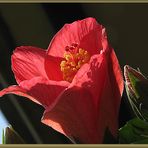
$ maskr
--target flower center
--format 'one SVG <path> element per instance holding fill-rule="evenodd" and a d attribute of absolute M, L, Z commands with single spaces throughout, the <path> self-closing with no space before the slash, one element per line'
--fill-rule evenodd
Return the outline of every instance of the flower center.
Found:
<path fill-rule="evenodd" d="M 65 58 L 60 64 L 61 70 L 63 73 L 63 79 L 69 82 L 72 82 L 73 79 L 78 70 L 82 67 L 81 66 L 89 61 L 90 57 L 89 53 L 85 50 L 81 48 L 79 48 L 78 44 L 74 43 L 72 43 L 71 46 L 66 46 L 65 49 L 64 58 Z"/>

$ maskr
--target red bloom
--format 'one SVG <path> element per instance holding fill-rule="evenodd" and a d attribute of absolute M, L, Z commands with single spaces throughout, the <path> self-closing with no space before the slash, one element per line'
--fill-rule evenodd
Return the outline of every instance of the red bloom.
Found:
<path fill-rule="evenodd" d="M 121 97 L 123 90 L 123 80 L 119 64 L 113 49 L 108 46 L 107 38 L 105 28 L 97 23 L 94 18 L 88 18 L 70 24 L 66 24 L 54 37 L 49 46 L 47 51 L 39 48 L 27 46 L 17 47 L 12 56 L 12 68 L 18 85 L 11 86 L 1 91 L 0 96 L 10 93 L 27 97 L 33 101 L 40 104 L 46 108 L 42 118 L 42 122 L 48 125 L 72 139 L 77 139 L 82 143 L 102 143 L 105 130 L 107 127 L 115 137 L 117 136 L 118 122 L 118 113 Z"/>

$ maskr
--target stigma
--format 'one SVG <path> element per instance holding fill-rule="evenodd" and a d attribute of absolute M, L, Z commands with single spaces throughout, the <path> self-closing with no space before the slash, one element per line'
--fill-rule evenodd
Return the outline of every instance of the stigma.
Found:
<path fill-rule="evenodd" d="M 61 70 L 63 74 L 63 80 L 70 82 L 72 82 L 73 79 L 78 70 L 86 63 L 88 63 L 90 59 L 90 55 L 89 55 L 88 51 L 85 50 L 79 47 L 77 43 L 72 43 L 71 46 L 66 46 L 65 48 L 64 59 L 60 64 Z"/>

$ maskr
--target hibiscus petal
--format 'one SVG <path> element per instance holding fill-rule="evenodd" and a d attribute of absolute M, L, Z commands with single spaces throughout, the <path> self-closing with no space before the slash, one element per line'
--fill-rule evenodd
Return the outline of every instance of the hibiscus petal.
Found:
<path fill-rule="evenodd" d="M 42 122 L 47 125 L 50 126 L 61 133 L 67 136 L 71 139 L 75 141 L 79 141 L 81 143 L 98 143 L 100 142 L 100 138 L 98 132 L 97 125 L 96 120 L 97 122 L 97 116 L 96 116 L 93 102 L 91 100 L 92 97 L 90 93 L 85 89 L 77 87 L 73 87 L 73 88 L 66 90 L 60 97 L 56 104 L 51 110 L 50 106 L 45 112 L 42 119 Z"/>
<path fill-rule="evenodd" d="M 98 118 L 98 124 L 100 124 L 101 122 L 100 128 L 101 126 L 102 133 L 106 130 L 107 126 L 110 131 L 111 131 L 112 135 L 116 137 L 117 139 L 118 121 L 118 116 L 120 104 L 120 102 L 124 87 L 124 83 L 122 74 L 118 60 L 113 49 L 110 49 L 109 56 L 108 54 L 106 65 L 106 70 L 104 86 L 100 99 L 98 109 L 98 116 L 101 118 Z"/>
<path fill-rule="evenodd" d="M 102 93 L 103 92 L 107 94 L 108 94 L 109 91 L 106 85 L 106 78 L 108 74 L 107 67 L 107 63 L 106 56 L 103 54 L 99 54 L 101 55 L 96 55 L 92 56 L 89 63 L 84 65 L 85 66 L 81 67 L 77 74 L 75 76 L 72 83 L 71 83 L 70 87 L 74 87 L 75 86 L 84 88 L 89 92 L 90 92 L 92 96 L 90 99 L 92 100 L 90 101 L 94 103 L 94 110 L 97 114 L 97 119 L 96 119 L 98 131 L 99 141 L 98 143 L 102 143 L 103 141 L 104 134 L 107 127 L 109 126 L 106 120 L 111 119 L 111 120 L 115 120 L 116 123 L 117 121 L 117 116 L 115 117 L 114 109 L 111 111 L 109 117 L 106 113 L 106 109 L 107 110 L 112 110 L 112 104 L 115 104 L 109 101 L 111 100 L 114 101 L 113 98 L 110 97 L 113 95 L 104 97 Z M 104 106 L 103 102 L 104 103 L 105 101 L 106 105 Z M 106 108 L 106 106 L 108 106 L 111 108 Z M 116 124 L 114 126 L 118 127 L 116 125 Z"/>
<path fill-rule="evenodd" d="M 60 69 L 61 69 L 60 64 L 62 60 L 62 58 L 50 56 L 51 55 L 47 55 L 45 61 L 44 65 L 45 63 L 45 67 L 46 73 L 47 75 L 50 80 L 59 81 L 63 80 L 63 75 Z"/>
<path fill-rule="evenodd" d="M 17 47 L 13 53 L 12 58 L 12 69 L 14 73 L 16 80 L 18 84 L 22 81 L 32 79 L 33 77 L 40 76 L 47 78 L 46 73 L 44 69 L 44 60 L 46 51 L 42 49 L 36 47 L 28 46 L 20 46 L 22 47 Z"/>
<path fill-rule="evenodd" d="M 69 89 L 73 89 L 75 87 L 81 88 L 81 90 L 73 92 L 67 92 L 70 95 L 62 96 L 53 109 L 49 111 L 49 110 L 45 112 L 42 122 L 52 127 L 56 130 L 66 135 L 78 138 L 81 142 L 88 143 L 102 143 L 103 139 L 106 128 L 109 128 L 112 134 L 115 136 L 117 135 L 118 121 L 118 114 L 121 96 L 123 91 L 123 80 L 119 64 L 114 52 L 111 48 L 109 53 L 105 52 L 99 55 L 92 56 L 89 63 L 82 66 L 74 78 L 72 83 L 70 84 Z M 85 110 L 84 112 L 80 110 L 76 118 L 75 115 L 75 105 L 67 106 L 70 104 L 74 104 L 72 97 L 76 99 L 73 100 L 77 102 L 77 108 L 81 108 L 86 105 L 87 111 Z M 86 129 L 91 129 L 95 128 L 94 137 L 92 138 L 91 134 L 87 133 L 89 131 L 82 131 L 81 128 L 83 128 L 80 123 L 87 127 Z M 86 121 L 87 119 L 83 118 L 84 114 L 88 114 L 88 112 L 91 113 L 92 118 L 91 120 Z M 95 134 L 97 134 L 100 140 L 89 141 L 88 137 L 90 137 L 91 140 L 96 138 Z M 93 107 L 93 112 L 88 106 L 91 104 Z M 83 91 L 85 91 L 86 96 L 80 95 Z M 91 121 L 93 125 L 89 125 L 88 121 Z M 96 113 L 97 119 L 92 115 Z M 68 115 L 66 115 L 62 112 L 68 112 Z M 82 136 L 79 132 L 85 133 Z M 77 124 L 73 128 L 73 124 Z M 89 135 L 89 136 L 85 138 L 85 135 Z M 59 104 L 60 101 L 64 103 Z M 80 96 L 77 96 L 77 92 Z M 81 97 L 84 99 L 82 101 Z M 63 118 L 62 113 L 64 116 L 64 117 Z"/>
<path fill-rule="evenodd" d="M 96 96 L 100 96 L 104 87 L 103 88 L 106 78 L 106 77 L 109 72 L 109 81 L 113 87 L 113 93 L 115 97 L 115 102 L 120 102 L 119 99 L 121 97 L 123 90 L 123 78 L 119 63 L 117 58 L 113 49 L 109 48 L 109 50 L 101 53 L 102 54 L 93 55 L 90 60 L 89 63 L 84 64 L 77 73 L 74 78 L 70 86 L 71 87 L 75 86 L 82 87 L 83 87 L 89 90 L 93 95 L 94 101 L 97 106 L 98 102 L 98 97 Z M 118 106 L 119 106 L 119 104 L 115 105 Z"/>
<path fill-rule="evenodd" d="M 114 95 L 114 99 L 117 99 L 113 102 L 116 103 L 115 106 L 119 106 L 120 104 L 120 103 L 119 99 L 121 98 L 123 91 L 124 87 L 124 83 L 123 76 L 119 63 L 115 53 L 113 49 L 110 49 L 110 52 L 108 62 L 108 68 L 109 80 L 111 84 L 112 90 L 112 94 Z M 116 111 L 117 113 L 118 111 L 118 107 Z"/>
<path fill-rule="evenodd" d="M 102 52 L 105 51 L 109 50 L 109 47 L 107 38 L 107 34 L 105 28 L 103 28 L 102 31 L 102 37 L 101 35 L 102 39 L 101 37 L 102 45 Z"/>
<path fill-rule="evenodd" d="M 92 56 L 89 63 L 82 66 L 75 76 L 72 83 L 70 85 L 68 90 L 67 90 L 61 95 L 53 108 L 49 107 L 49 109 L 45 112 L 43 117 L 42 122 L 52 127 L 56 130 L 73 139 L 77 139 L 83 143 L 102 143 L 104 135 L 106 128 L 108 128 L 114 136 L 117 136 L 118 122 L 118 112 L 120 103 L 120 99 L 123 91 L 123 81 L 121 72 L 119 64 L 113 50 L 111 48 L 109 53 L 104 52 L 101 54 Z"/>
<path fill-rule="evenodd" d="M 64 89 L 68 87 L 69 83 L 64 81 L 58 81 L 60 82 L 47 80 L 46 79 L 39 77 L 35 77 L 30 80 L 26 80 L 20 83 L 19 86 L 11 86 L 7 88 L 0 91 L 0 97 L 6 94 L 8 94 L 10 93 L 26 97 L 39 104 L 43 105 L 44 107 L 51 106 L 52 104 Z"/>
<path fill-rule="evenodd" d="M 98 101 L 99 97 L 97 96 L 100 96 L 102 91 L 105 79 L 106 69 L 106 65 L 104 64 L 105 62 L 105 58 L 103 54 L 97 54 L 92 56 L 89 63 L 84 64 L 77 73 L 74 78 L 70 86 L 68 87 L 75 87 L 73 86 L 82 87 L 86 89 L 92 93 L 93 97 L 92 98 L 93 103 L 94 101 L 95 107 L 96 109 L 98 105 Z"/>
<path fill-rule="evenodd" d="M 99 52 L 102 48 L 102 31 L 103 27 L 100 25 L 99 25 L 95 19 L 90 17 L 82 20 L 76 21 L 71 24 L 67 24 L 55 35 L 48 48 L 48 55 L 56 56 L 59 57 L 63 57 L 65 51 L 65 47 L 68 45 L 70 45 L 73 43 L 77 43 L 81 46 L 80 47 L 88 51 L 90 54 L 91 55 L 99 53 Z"/>
<path fill-rule="evenodd" d="M 16 85 L 11 85 L 13 86 L 9 86 L 9 87 L 4 89 L 0 91 L 0 97 L 4 96 L 2 95 L 10 94 L 14 94 L 20 96 L 26 97 L 30 99 L 36 103 L 40 104 L 40 102 L 39 102 L 31 96 L 26 93 L 26 90 L 25 90 L 20 87 Z"/>

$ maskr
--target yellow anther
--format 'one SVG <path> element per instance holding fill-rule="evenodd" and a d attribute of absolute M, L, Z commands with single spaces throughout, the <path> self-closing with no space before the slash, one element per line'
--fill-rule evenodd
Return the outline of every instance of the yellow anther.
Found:
<path fill-rule="evenodd" d="M 77 71 L 77 69 L 76 68 L 72 68 L 73 71 Z"/>
<path fill-rule="evenodd" d="M 71 52 L 70 48 L 66 48 L 66 50 L 64 54 L 64 56 L 65 60 L 61 61 L 61 65 L 60 63 L 62 74 L 63 72 L 63 79 L 69 82 L 73 82 L 72 81 L 76 73 L 81 67 L 84 64 L 88 62 L 89 62 L 90 57 L 88 52 L 85 50 L 81 48 L 75 47 Z"/>
<path fill-rule="evenodd" d="M 79 57 L 79 53 L 76 53 L 75 58 L 78 58 Z"/>
<path fill-rule="evenodd" d="M 87 55 L 89 53 L 86 51 L 85 50 L 84 55 Z"/>
<path fill-rule="evenodd" d="M 62 61 L 60 65 L 62 67 L 66 65 L 66 61 Z"/>
<path fill-rule="evenodd" d="M 64 70 L 64 68 L 62 66 L 61 69 L 62 73 Z"/>
<path fill-rule="evenodd" d="M 82 61 L 78 61 L 78 66 L 81 66 L 82 65 Z"/>
<path fill-rule="evenodd" d="M 64 57 L 67 61 L 71 59 L 71 55 L 66 53 L 65 52 Z"/>
<path fill-rule="evenodd" d="M 85 52 L 82 48 L 79 48 L 79 53 L 82 54 Z"/>
<path fill-rule="evenodd" d="M 85 60 L 82 60 L 82 63 L 85 63 Z"/>
<path fill-rule="evenodd" d="M 73 60 L 70 64 L 72 65 L 70 66 L 74 66 L 72 67 L 76 66 L 76 64 Z"/>
<path fill-rule="evenodd" d="M 77 71 L 80 67 L 78 64 L 76 67 Z"/>
<path fill-rule="evenodd" d="M 63 70 L 65 72 L 71 71 L 70 70 L 70 66 L 66 66 L 68 67 L 64 67 Z"/>

